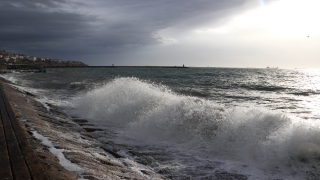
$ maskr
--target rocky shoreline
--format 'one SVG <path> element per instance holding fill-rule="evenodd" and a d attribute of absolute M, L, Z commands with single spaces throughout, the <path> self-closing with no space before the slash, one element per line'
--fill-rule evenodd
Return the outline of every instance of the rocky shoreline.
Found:
<path fill-rule="evenodd" d="M 14 112 L 22 127 L 25 131 L 26 135 L 38 158 L 44 170 L 50 179 L 60 180 L 65 179 L 144 179 L 166 179 L 166 177 L 156 173 L 150 168 L 122 156 L 110 147 L 90 137 L 88 132 L 96 130 L 88 128 L 87 120 L 73 118 L 69 118 L 56 107 L 49 104 L 43 104 L 37 101 L 33 94 L 20 90 L 12 85 L 4 79 L 0 79 L 2 85 Z"/>

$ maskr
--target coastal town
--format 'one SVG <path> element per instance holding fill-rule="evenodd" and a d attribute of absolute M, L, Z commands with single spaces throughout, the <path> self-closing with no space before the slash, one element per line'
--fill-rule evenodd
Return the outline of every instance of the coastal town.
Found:
<path fill-rule="evenodd" d="M 1 66 L 0 66 L 3 70 L 9 67 L 33 67 L 37 66 L 52 67 L 77 67 L 88 66 L 88 65 L 82 62 L 78 61 L 63 61 L 59 59 L 44 58 L 32 56 L 10 52 L 9 52 L 5 50 L 0 50 L 0 62 Z"/>

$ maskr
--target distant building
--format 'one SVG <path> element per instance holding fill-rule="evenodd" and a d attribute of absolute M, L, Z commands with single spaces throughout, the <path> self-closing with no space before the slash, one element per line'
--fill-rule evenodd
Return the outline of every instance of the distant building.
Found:
<path fill-rule="evenodd" d="M 11 63 L 15 63 L 16 61 L 16 59 L 11 58 L 6 62 Z"/>
<path fill-rule="evenodd" d="M 44 58 L 37 58 L 38 61 L 44 61 L 46 59 Z"/>
<path fill-rule="evenodd" d="M 18 58 L 21 59 L 25 59 L 25 56 L 21 55 L 18 55 Z"/>
<path fill-rule="evenodd" d="M 7 56 L 11 55 L 11 53 L 9 52 L 2 52 L 2 55 Z"/>
<path fill-rule="evenodd" d="M 28 60 L 32 61 L 36 61 L 37 59 L 37 58 L 33 56 L 29 56 L 31 57 L 28 57 Z"/>
<path fill-rule="evenodd" d="M 54 59 L 51 61 L 58 62 L 60 63 L 62 61 L 59 59 Z"/>
<path fill-rule="evenodd" d="M 11 59 L 16 60 L 16 56 L 12 56 L 14 55 L 8 57 Z"/>

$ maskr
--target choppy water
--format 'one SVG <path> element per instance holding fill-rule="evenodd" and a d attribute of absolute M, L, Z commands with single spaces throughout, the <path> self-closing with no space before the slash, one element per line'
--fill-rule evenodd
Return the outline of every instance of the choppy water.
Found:
<path fill-rule="evenodd" d="M 221 179 L 231 177 L 239 179 L 320 179 L 320 119 L 320 70 L 245 69 L 211 68 L 168 69 L 146 68 L 86 68 L 84 69 L 48 69 L 48 73 L 44 74 L 26 73 L 14 73 L 1 75 L 26 90 L 37 95 L 38 99 L 45 103 L 51 103 L 59 106 L 71 115 L 86 119 L 104 131 L 91 132 L 96 138 L 117 148 L 120 154 L 149 166 L 171 179 Z"/>

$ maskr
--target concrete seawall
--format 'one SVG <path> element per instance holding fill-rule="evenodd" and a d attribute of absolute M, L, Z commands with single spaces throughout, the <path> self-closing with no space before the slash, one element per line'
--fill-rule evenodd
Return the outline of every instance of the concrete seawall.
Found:
<path fill-rule="evenodd" d="M 88 132 L 81 126 L 82 121 L 77 122 L 70 119 L 56 107 L 47 103 L 46 106 L 36 100 L 35 95 L 15 87 L 4 80 L 0 79 L 4 91 L 12 108 L 12 112 L 30 144 L 34 153 L 43 169 L 44 173 L 51 179 L 139 179 L 167 179 L 156 173 L 150 168 L 132 161 L 122 156 L 117 156 L 117 152 L 108 146 L 92 138 Z M 133 165 L 139 168 L 132 168 Z"/>

